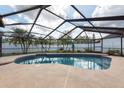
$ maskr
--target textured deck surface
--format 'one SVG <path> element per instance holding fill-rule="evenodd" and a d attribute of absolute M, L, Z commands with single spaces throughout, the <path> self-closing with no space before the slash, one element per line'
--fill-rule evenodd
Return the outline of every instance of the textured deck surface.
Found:
<path fill-rule="evenodd" d="M 0 68 L 0 87 L 19 87 L 24 88 L 28 87 L 32 88 L 34 87 L 38 87 L 43 88 L 41 87 L 50 88 L 48 87 L 52 88 L 57 87 L 57 88 L 70 87 L 89 87 L 87 88 L 96 87 L 124 87 L 124 57 L 110 56 L 112 59 L 111 66 L 109 69 L 105 70 L 101 70 L 97 71 L 80 69 L 74 68 L 70 66 L 63 65 L 57 64 L 32 64 L 28 65 L 11 63 L 6 65 L 1 65 Z M 4 57 L 0 58 L 0 63 L 10 62 L 19 57 L 22 56 L 22 55 L 18 56 L 14 56 Z"/>

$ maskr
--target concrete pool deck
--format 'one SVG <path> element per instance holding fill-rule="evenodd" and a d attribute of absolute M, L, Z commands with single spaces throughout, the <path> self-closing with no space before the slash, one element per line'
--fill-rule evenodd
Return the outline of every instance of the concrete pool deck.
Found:
<path fill-rule="evenodd" d="M 14 61 L 17 58 L 26 55 L 17 55 L 15 56 L 1 57 L 0 60 L 0 64 L 3 64 L 8 62 L 12 62 L 12 63 L 0 66 L 0 87 L 9 88 L 9 87 L 14 88 L 29 88 L 27 87 L 32 88 L 56 88 L 54 87 L 61 88 L 72 88 L 70 87 L 77 88 L 83 88 L 81 87 L 90 88 L 95 88 L 99 87 L 99 88 L 103 87 L 110 88 L 112 87 L 117 88 L 117 87 L 122 88 L 120 87 L 124 88 L 124 57 L 114 56 L 107 56 L 112 58 L 111 66 L 109 69 L 105 70 L 90 70 L 74 68 L 70 66 L 63 65 L 57 64 L 32 64 L 28 65 L 24 64 L 15 64 Z"/>

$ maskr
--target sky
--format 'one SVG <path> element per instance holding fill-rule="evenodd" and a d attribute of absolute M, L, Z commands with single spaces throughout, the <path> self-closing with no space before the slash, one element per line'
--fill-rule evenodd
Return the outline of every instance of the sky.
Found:
<path fill-rule="evenodd" d="M 110 16 L 123 15 L 124 13 L 123 8 L 124 10 L 124 6 L 122 5 L 120 6 L 116 5 L 100 6 L 102 5 L 75 5 L 80 12 L 83 13 L 84 16 L 88 18 L 93 17 Z M 84 18 L 70 6 L 56 5 L 46 8 L 49 10 L 64 18 L 65 19 L 69 19 Z M 9 16 L 3 19 L 3 20 L 5 24 L 18 23 L 22 22 L 25 23 L 33 23 L 34 20 L 39 10 L 40 9 L 37 9 L 32 11 L 23 13 L 17 15 Z M 36 23 L 39 24 L 53 28 L 55 28 L 60 24 L 64 21 L 63 20 L 51 14 L 45 10 L 43 10 L 40 15 Z M 33 6 L 31 5 L 27 5 L 29 6 L 23 5 L 0 5 L 0 13 L 1 15 L 12 12 L 24 9 L 31 7 Z M 124 26 L 123 21 L 109 22 L 105 21 L 107 22 L 91 22 L 96 26 L 104 26 L 117 27 L 122 27 Z M 43 34 L 47 34 L 52 30 L 36 26 L 35 26 L 32 31 L 33 32 L 41 33 Z M 57 29 L 60 30 L 62 32 L 66 32 L 74 28 L 74 26 L 69 23 L 66 23 L 59 28 Z M 75 29 L 73 32 L 72 36 L 73 38 L 77 36 L 82 30 L 80 29 Z M 57 38 L 58 38 L 63 35 L 62 34 L 55 31 L 55 32 L 50 35 L 53 36 Z M 79 25 L 89 26 L 91 25 L 87 22 L 80 22 L 74 24 Z M 17 27 L 25 29 L 29 31 L 29 30 L 31 26 L 24 26 L 20 25 L 22 26 L 15 26 Z M 95 33 L 96 37 L 97 37 L 101 36 L 97 33 Z M 6 27 L 7 30 L 13 28 L 11 27 Z M 93 34 L 88 32 L 88 35 L 91 36 Z M 104 33 L 103 35 L 105 35 Z"/>

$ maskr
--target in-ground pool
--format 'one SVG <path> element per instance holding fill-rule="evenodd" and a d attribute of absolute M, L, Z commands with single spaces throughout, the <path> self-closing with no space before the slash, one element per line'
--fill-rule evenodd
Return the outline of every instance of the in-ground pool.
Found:
<path fill-rule="evenodd" d="M 109 68 L 111 63 L 111 58 L 99 55 L 95 55 L 83 54 L 42 54 L 38 55 L 35 55 L 23 57 L 19 58 L 15 60 L 15 63 L 20 64 L 62 64 L 70 66 L 73 66 L 75 68 L 87 69 L 96 70 L 104 70 Z"/>

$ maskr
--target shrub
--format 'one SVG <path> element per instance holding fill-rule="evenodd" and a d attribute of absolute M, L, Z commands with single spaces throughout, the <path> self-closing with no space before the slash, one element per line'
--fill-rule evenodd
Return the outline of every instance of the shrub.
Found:
<path fill-rule="evenodd" d="M 58 53 L 63 53 L 64 51 L 65 50 L 61 47 L 60 49 L 59 47 Z"/>
<path fill-rule="evenodd" d="M 112 55 L 119 55 L 120 54 L 119 50 L 109 49 L 107 53 L 107 54 Z"/>
<path fill-rule="evenodd" d="M 112 55 L 114 55 L 114 50 L 108 50 L 107 54 Z"/>
<path fill-rule="evenodd" d="M 81 51 L 79 50 L 77 50 L 77 53 L 81 53 Z"/>
<path fill-rule="evenodd" d="M 58 50 L 63 51 L 64 49 L 62 47 Z"/>
<path fill-rule="evenodd" d="M 84 51 L 87 52 L 92 52 L 92 49 L 85 48 Z"/>
<path fill-rule="evenodd" d="M 69 53 L 73 51 L 69 50 L 65 51 L 68 52 L 69 52 Z"/>

